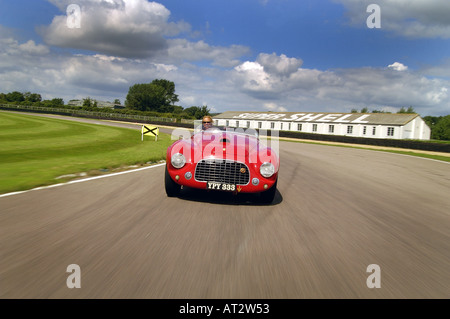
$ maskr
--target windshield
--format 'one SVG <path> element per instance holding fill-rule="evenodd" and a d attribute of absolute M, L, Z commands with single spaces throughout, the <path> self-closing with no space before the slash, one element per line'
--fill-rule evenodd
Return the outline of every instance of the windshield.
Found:
<path fill-rule="evenodd" d="M 237 134 L 249 135 L 257 138 L 260 136 L 259 135 L 256 129 L 248 128 L 234 127 L 218 126 L 214 120 L 215 124 L 215 125 L 207 129 L 203 129 L 202 124 L 202 120 L 194 120 L 194 134 L 196 134 L 200 132 L 217 133 L 224 132 L 232 132 L 236 134 Z"/>

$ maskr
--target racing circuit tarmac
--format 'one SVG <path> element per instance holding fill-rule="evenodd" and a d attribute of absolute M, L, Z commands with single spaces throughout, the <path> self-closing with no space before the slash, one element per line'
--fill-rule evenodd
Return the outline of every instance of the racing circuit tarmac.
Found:
<path fill-rule="evenodd" d="M 449 298 L 450 291 L 450 163 L 368 150 L 299 143 L 280 142 L 281 165 L 277 193 L 273 204 L 266 206 L 253 203 L 250 196 L 235 197 L 230 194 L 198 191 L 184 189 L 180 198 L 167 198 L 164 189 L 164 164 L 122 174 L 7 196 L 0 198 L 0 298 L 149 298 L 154 299 L 167 298 L 296 299 L 319 298 Z M 71 273 L 65 272 L 70 264 L 78 264 L 81 271 L 81 288 L 69 289 L 65 283 Z M 371 274 L 366 268 L 373 264 L 379 265 L 381 288 L 368 288 L 366 281 Z"/>

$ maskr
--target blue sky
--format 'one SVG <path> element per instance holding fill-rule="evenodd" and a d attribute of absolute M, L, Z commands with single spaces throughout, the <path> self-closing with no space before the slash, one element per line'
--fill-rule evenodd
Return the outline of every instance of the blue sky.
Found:
<path fill-rule="evenodd" d="M 0 0 L 0 92 L 7 93 L 15 90 L 42 94 L 44 99 L 63 97 L 66 103 L 71 99 L 92 98 L 111 101 L 117 98 L 123 103 L 130 86 L 162 78 L 173 81 L 182 107 L 207 105 L 214 113 L 232 110 L 298 112 L 348 112 L 353 109 L 385 110 L 395 112 L 402 107 L 412 106 L 421 116 L 450 114 L 450 1 L 446 0 L 308 0 L 164 0 L 152 2 L 145 0 Z M 70 4 L 77 4 L 81 10 L 80 28 L 69 28 L 66 10 Z M 369 4 L 377 4 L 380 11 L 381 28 L 368 28 L 366 20 L 373 12 L 366 12 Z"/>

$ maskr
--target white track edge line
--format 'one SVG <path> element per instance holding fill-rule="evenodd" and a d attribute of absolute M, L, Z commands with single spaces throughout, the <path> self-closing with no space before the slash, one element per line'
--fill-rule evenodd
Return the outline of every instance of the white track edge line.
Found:
<path fill-rule="evenodd" d="M 33 191 L 54 188 L 66 185 L 84 182 L 103 178 L 111 177 L 124 174 L 135 172 L 139 171 L 153 168 L 161 166 L 166 165 L 165 163 L 160 163 L 162 164 L 151 165 L 151 166 L 135 169 L 120 172 L 102 175 L 76 180 L 71 181 L 63 183 L 61 183 L 45 186 L 35 188 L 27 190 L 14 192 L 3 194 L 0 195 L 0 198 L 10 196 L 21 194 Z"/>

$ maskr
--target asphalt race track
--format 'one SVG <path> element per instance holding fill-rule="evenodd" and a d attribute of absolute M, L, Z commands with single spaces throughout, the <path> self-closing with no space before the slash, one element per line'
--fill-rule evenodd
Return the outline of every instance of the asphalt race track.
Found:
<path fill-rule="evenodd" d="M 288 142 L 280 142 L 281 167 L 276 198 L 272 205 L 265 206 L 252 202 L 253 197 L 184 189 L 180 198 L 167 198 L 164 189 L 164 164 L 137 171 L 7 196 L 0 197 L 0 298 L 215 298 L 283 298 L 290 299 L 325 298 L 449 298 L 450 291 L 450 163 L 368 150 Z M 71 274 L 66 268 L 73 264 L 79 265 L 81 288 L 69 289 L 66 283 Z M 379 265 L 378 277 L 381 288 L 369 288 L 367 282 L 373 271 L 367 271 L 368 265 Z"/>

